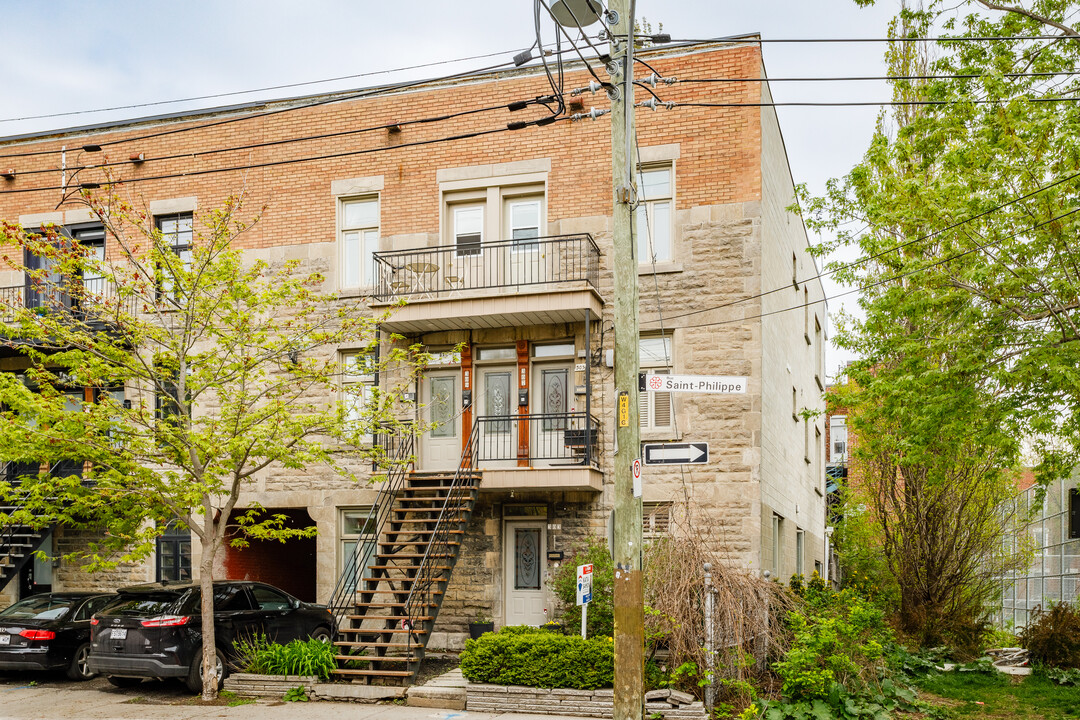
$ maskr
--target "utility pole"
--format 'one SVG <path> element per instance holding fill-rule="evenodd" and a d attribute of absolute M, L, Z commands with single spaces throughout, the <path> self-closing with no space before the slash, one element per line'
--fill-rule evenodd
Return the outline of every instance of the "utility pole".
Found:
<path fill-rule="evenodd" d="M 643 720 L 644 632 L 642 557 L 642 506 L 640 494 L 634 492 L 634 465 L 640 454 L 639 412 L 637 399 L 639 363 L 638 264 L 634 227 L 635 183 L 633 61 L 634 0 L 608 0 L 608 10 L 619 15 L 611 28 L 609 72 L 614 89 L 611 94 L 611 125 L 613 188 L 614 305 L 615 339 L 614 360 L 617 403 L 614 485 L 614 541 L 613 556 L 616 566 L 613 595 L 615 653 L 614 720 Z"/>

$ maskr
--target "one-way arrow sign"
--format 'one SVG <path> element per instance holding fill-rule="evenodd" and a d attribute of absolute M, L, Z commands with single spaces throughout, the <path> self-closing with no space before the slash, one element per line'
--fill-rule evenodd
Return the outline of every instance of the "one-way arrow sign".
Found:
<path fill-rule="evenodd" d="M 644 463 L 648 465 L 675 464 L 704 464 L 708 462 L 709 456 L 709 447 L 707 442 L 696 442 L 692 443 L 672 443 L 644 444 L 643 449 Z"/>

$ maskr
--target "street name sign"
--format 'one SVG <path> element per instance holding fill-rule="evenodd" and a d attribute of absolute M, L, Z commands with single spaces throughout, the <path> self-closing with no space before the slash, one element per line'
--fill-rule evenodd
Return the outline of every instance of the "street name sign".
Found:
<path fill-rule="evenodd" d="M 747 378 L 743 376 L 710 376 L 639 373 L 639 391 L 660 392 L 685 392 L 727 394 L 745 394 L 747 390 Z"/>
<path fill-rule="evenodd" d="M 688 443 L 670 443 L 648 444 L 643 445 L 644 463 L 648 465 L 679 464 L 706 464 L 709 460 L 709 446 L 707 442 L 690 442 Z"/>

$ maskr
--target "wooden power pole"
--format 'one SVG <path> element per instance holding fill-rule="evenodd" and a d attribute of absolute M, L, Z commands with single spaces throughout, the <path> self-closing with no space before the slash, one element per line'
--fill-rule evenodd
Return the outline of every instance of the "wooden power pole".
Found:
<path fill-rule="evenodd" d="M 614 537 L 613 558 L 616 564 L 614 587 L 615 676 L 614 683 L 614 720 L 643 720 L 644 651 L 642 557 L 642 506 L 640 494 L 640 443 L 638 397 L 639 349 L 638 293 L 638 262 L 634 228 L 635 177 L 636 171 L 633 149 L 635 145 L 633 75 L 633 0 L 608 0 L 608 10 L 619 14 L 611 33 L 609 71 L 615 90 L 611 92 L 611 125 L 613 189 L 614 303 L 615 340 L 614 363 L 617 400 L 614 482 Z M 635 484 L 635 468 L 639 478 Z"/>

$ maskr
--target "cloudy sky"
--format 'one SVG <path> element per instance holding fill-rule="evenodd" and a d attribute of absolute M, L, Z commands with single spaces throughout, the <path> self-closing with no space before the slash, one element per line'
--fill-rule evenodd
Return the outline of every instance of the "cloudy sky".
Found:
<path fill-rule="evenodd" d="M 6 51 L 0 59 L 0 137 L 270 97 L 282 97 L 443 75 L 503 62 L 534 42 L 532 0 L 411 0 L 407 3 L 333 0 L 187 0 L 181 3 L 152 0 L 0 0 Z M 756 32 L 766 38 L 882 38 L 899 0 L 878 0 L 877 8 L 859 9 L 852 0 L 638 0 L 637 15 L 677 39 L 698 39 Z M 827 179 L 841 175 L 859 159 L 870 137 L 877 108 L 778 108 L 794 179 L 820 191 Z M 883 74 L 883 45 L 875 43 L 775 44 L 764 46 L 765 67 L 771 78 Z M 773 93 L 776 102 L 808 100 L 843 101 L 889 98 L 883 82 L 840 83 L 774 82 Z M 180 103 L 160 104 L 165 101 L 332 79 L 343 80 Z M 832 351 L 827 361 L 830 374 L 845 357 Z M 827 295 L 844 291 L 826 281 Z M 385 71 L 432 63 L 438 64 L 396 72 Z M 122 108 L 107 112 L 85 112 L 104 108 Z"/>

